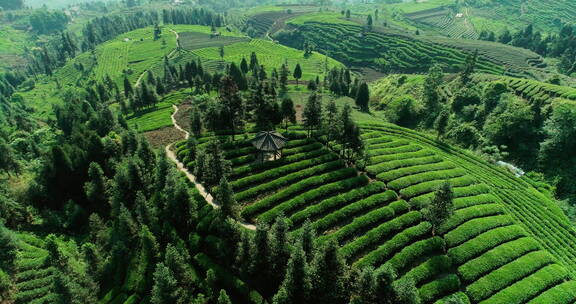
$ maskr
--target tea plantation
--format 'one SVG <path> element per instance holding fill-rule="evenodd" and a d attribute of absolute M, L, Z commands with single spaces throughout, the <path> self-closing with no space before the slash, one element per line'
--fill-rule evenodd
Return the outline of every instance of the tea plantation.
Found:
<path fill-rule="evenodd" d="M 288 217 L 292 233 L 297 233 L 307 219 L 318 233 L 317 243 L 335 240 L 340 246 L 339 253 L 354 267 L 394 267 L 400 279 L 409 277 L 415 281 L 423 303 L 440 303 L 454 295 L 472 303 L 548 303 L 549 299 L 558 299 L 559 303 L 571 303 L 576 301 L 574 274 L 576 270 L 574 242 L 576 235 L 563 214 L 549 199 L 525 182 L 469 153 L 442 143 L 416 132 L 383 123 L 364 123 L 362 136 L 367 144 L 370 161 L 364 174 L 346 166 L 327 146 L 305 136 L 294 127 L 287 134 L 289 141 L 280 160 L 263 163 L 256 162 L 257 152 L 246 139 L 223 145 L 233 168 L 229 179 L 236 199 L 242 206 L 241 216 L 252 222 L 271 223 L 280 213 Z M 434 233 L 421 211 L 429 202 L 435 190 L 447 180 L 454 189 L 455 214 Z M 193 170 L 194 164 L 187 156 L 187 145 L 183 142 L 177 145 L 178 156 Z M 209 136 L 198 138 L 200 145 L 209 141 Z"/>

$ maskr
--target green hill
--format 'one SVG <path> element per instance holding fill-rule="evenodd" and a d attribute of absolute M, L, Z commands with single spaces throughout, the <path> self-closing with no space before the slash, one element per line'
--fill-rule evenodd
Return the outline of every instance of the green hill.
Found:
<path fill-rule="evenodd" d="M 311 42 L 316 49 L 333 57 L 353 67 L 367 67 L 387 73 L 411 73 L 426 72 L 433 63 L 440 63 L 446 71 L 456 72 L 460 70 L 467 55 L 475 51 L 479 52 L 478 70 L 486 73 L 498 75 L 526 76 L 531 78 L 538 77 L 545 65 L 537 54 L 529 51 L 495 43 L 487 43 L 483 41 L 440 39 L 436 37 L 413 35 L 380 26 L 376 27 L 371 31 L 366 31 L 363 26 L 324 12 L 323 17 L 311 15 L 310 20 L 302 19 L 309 15 L 300 16 L 288 21 L 289 26 L 274 37 L 282 43 L 297 48 L 303 48 L 304 44 Z"/>
<path fill-rule="evenodd" d="M 398 279 L 413 278 L 424 303 L 442 303 L 442 299 L 452 295 L 468 299 L 472 303 L 545 303 L 553 297 L 560 303 L 572 303 L 576 298 L 574 275 L 576 268 L 573 257 L 576 253 L 569 244 L 576 239 L 576 235 L 567 218 L 553 202 L 524 181 L 468 152 L 450 146 L 413 131 L 387 124 L 366 121 L 361 124 L 370 159 L 367 176 L 345 166 L 335 153 L 319 142 L 295 133 L 289 133 L 289 141 L 279 161 L 253 165 L 257 153 L 247 139 L 224 145 L 225 153 L 233 167 L 230 180 L 236 199 L 242 206 L 242 216 L 254 222 L 271 222 L 280 214 L 284 214 L 291 224 L 290 229 L 296 235 L 306 219 L 310 219 L 312 227 L 317 230 L 319 244 L 335 239 L 340 246 L 340 253 L 351 265 L 359 267 L 372 266 L 378 268 L 389 264 L 398 274 Z M 434 235 L 420 210 L 429 203 L 434 191 L 446 180 L 454 187 L 456 213 Z M 191 169 L 195 164 L 188 159 L 186 144 L 178 144 L 178 155 Z M 199 143 L 207 142 L 210 137 L 201 137 Z"/>

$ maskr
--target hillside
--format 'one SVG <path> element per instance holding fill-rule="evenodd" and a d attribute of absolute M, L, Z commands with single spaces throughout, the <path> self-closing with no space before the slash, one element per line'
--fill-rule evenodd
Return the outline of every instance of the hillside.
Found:
<path fill-rule="evenodd" d="M 523 76 L 533 78 L 538 78 L 547 73 L 545 64 L 540 56 L 529 51 L 500 44 L 481 41 L 441 39 L 437 37 L 413 35 L 381 26 L 375 26 L 373 30 L 366 31 L 362 25 L 342 18 L 338 13 L 323 13 L 318 15 L 304 15 L 288 20 L 289 25 L 286 30 L 278 33 L 276 37 L 280 42 L 298 48 L 303 48 L 305 42 L 312 41 L 314 46 L 319 50 L 349 65 L 357 67 L 368 67 L 386 73 L 414 73 L 427 71 L 434 62 L 441 64 L 446 72 L 459 70 L 468 54 L 479 51 L 478 70 L 491 74 L 502 75 Z M 347 37 L 344 39 L 337 39 L 337 37 Z"/>
<path fill-rule="evenodd" d="M 569 0 L 546 1 L 518 0 L 326 1 L 194 0 L 56 1 L 43 8 L 26 7 L 37 0 L 3 0 L 0 9 L 0 304 L 576 304 L 576 77 L 576 27 L 569 24 L 574 6 Z"/>
<path fill-rule="evenodd" d="M 358 267 L 391 265 L 397 272 L 399 280 L 410 277 L 415 280 L 423 303 L 433 303 L 453 294 L 469 298 L 472 303 L 547 303 L 546 299 L 562 297 L 559 303 L 568 303 L 576 299 L 573 278 L 576 266 L 573 262 L 574 252 L 566 245 L 574 241 L 576 234 L 567 219 L 555 204 L 525 182 L 471 154 L 411 131 L 383 123 L 361 123 L 370 158 L 368 177 L 345 167 L 335 154 L 320 143 L 292 133 L 279 161 L 262 165 L 251 165 L 257 151 L 245 140 L 225 147 L 225 154 L 232 164 L 230 183 L 236 199 L 243 207 L 241 213 L 243 217 L 259 223 L 272 221 L 279 213 L 287 217 L 292 233 L 298 234 L 306 218 L 317 232 L 320 243 L 336 240 L 341 247 L 339 251 L 348 263 Z M 420 211 L 428 204 L 434 190 L 446 179 L 454 187 L 456 212 L 433 236 L 430 225 Z M 192 170 L 195 164 L 185 157 L 189 153 L 184 142 L 176 146 L 178 154 Z M 199 143 L 208 143 L 209 137 L 198 138 Z"/>

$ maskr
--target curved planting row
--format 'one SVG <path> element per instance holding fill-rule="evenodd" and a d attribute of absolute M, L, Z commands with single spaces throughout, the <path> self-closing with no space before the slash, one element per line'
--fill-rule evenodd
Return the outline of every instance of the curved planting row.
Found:
<path fill-rule="evenodd" d="M 424 148 L 433 151 L 436 156 L 451 162 L 464 169 L 472 176 L 489 186 L 491 192 L 506 208 L 507 213 L 517 223 L 521 224 L 531 236 L 535 237 L 537 241 L 566 267 L 568 271 L 574 275 L 576 271 L 576 232 L 567 218 L 555 203 L 523 180 L 515 177 L 504 169 L 492 165 L 469 152 L 464 151 L 435 140 L 419 133 L 395 126 L 386 124 L 371 123 L 362 125 L 368 132 L 381 131 L 382 135 L 416 142 Z M 413 199 L 411 203 L 415 200 L 421 204 L 425 204 L 427 200 L 423 199 Z"/>
<path fill-rule="evenodd" d="M 15 297 L 15 303 L 19 304 L 30 303 L 38 304 L 41 303 L 52 303 L 55 299 L 55 295 L 53 291 L 54 274 L 55 268 L 46 266 L 46 259 L 49 253 L 41 247 L 45 246 L 43 241 L 30 235 L 22 234 L 19 238 L 20 253 L 16 262 L 17 273 L 15 277 L 16 281 L 16 287 L 17 291 Z"/>

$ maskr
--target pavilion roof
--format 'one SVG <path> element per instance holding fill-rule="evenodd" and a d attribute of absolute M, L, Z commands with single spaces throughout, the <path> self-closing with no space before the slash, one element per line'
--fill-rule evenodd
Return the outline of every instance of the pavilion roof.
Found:
<path fill-rule="evenodd" d="M 269 152 L 277 151 L 283 148 L 285 143 L 289 140 L 276 131 L 263 131 L 259 132 L 251 142 L 254 147 L 260 151 Z"/>

